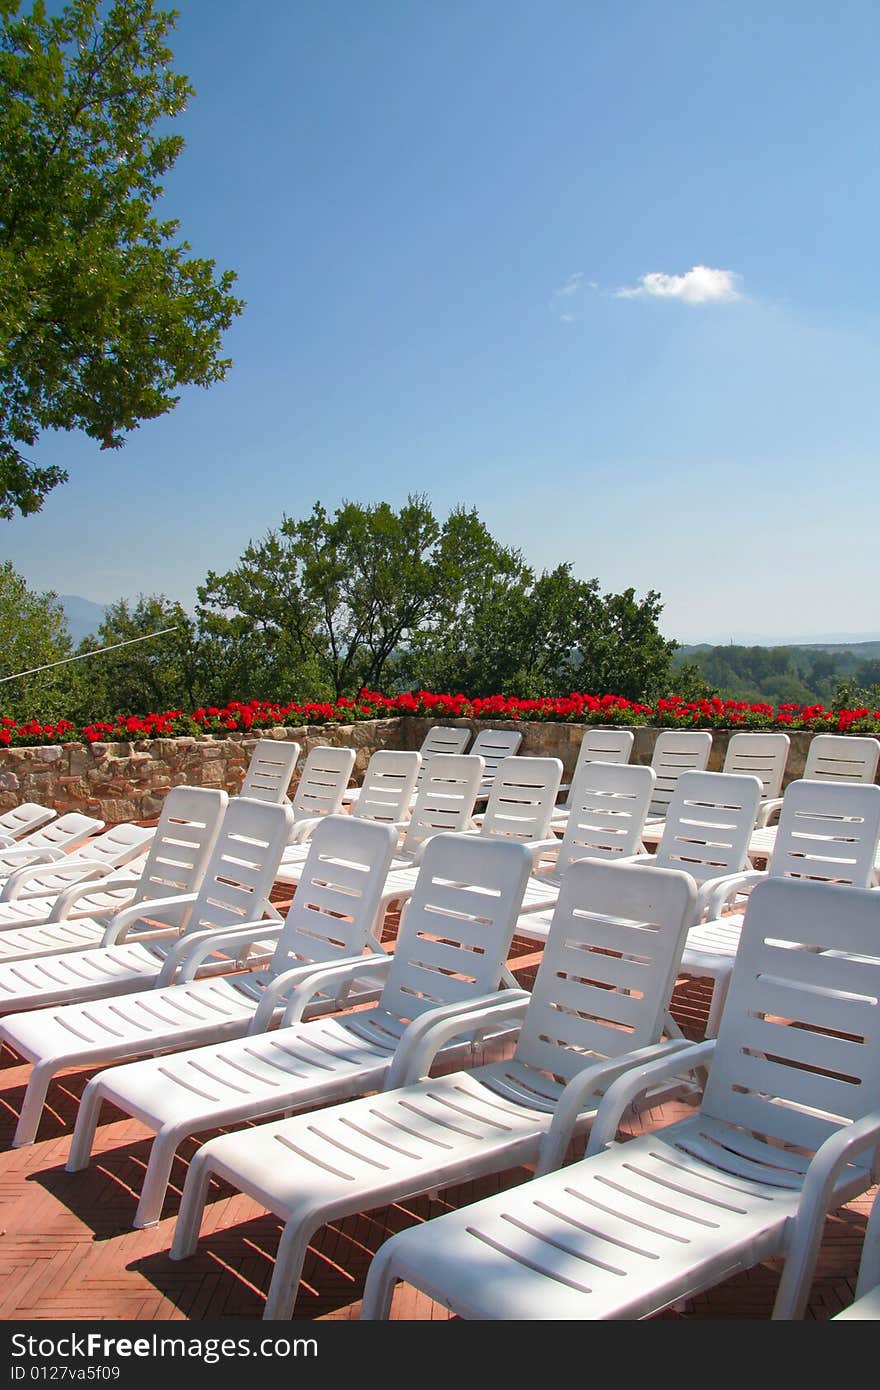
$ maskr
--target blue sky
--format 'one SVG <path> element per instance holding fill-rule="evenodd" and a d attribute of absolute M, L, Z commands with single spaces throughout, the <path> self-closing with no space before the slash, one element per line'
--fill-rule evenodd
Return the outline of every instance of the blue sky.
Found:
<path fill-rule="evenodd" d="M 282 519 L 343 500 L 402 502 L 409 491 L 427 492 L 441 517 L 455 504 L 475 505 L 493 532 L 540 569 L 565 560 L 609 590 L 661 591 L 665 635 L 687 641 L 880 631 L 875 601 L 878 439 L 878 110 L 876 82 L 880 13 L 876 0 L 668 3 L 598 0 L 270 0 L 180 0 L 174 63 L 198 92 L 178 126 L 187 141 L 163 201 L 196 251 L 237 272 L 246 309 L 225 338 L 234 365 L 225 384 L 186 391 L 174 413 L 140 428 L 117 454 L 76 436 L 44 437 L 34 457 L 71 471 L 37 516 L 3 524 L 3 552 L 34 586 L 100 601 L 161 591 L 190 605 L 207 571 L 232 567 L 246 544 Z"/>

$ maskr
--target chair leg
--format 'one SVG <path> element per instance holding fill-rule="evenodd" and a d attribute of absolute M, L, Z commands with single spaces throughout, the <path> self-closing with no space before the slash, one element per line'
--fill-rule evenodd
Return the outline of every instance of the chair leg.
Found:
<path fill-rule="evenodd" d="M 138 1229 L 157 1224 L 160 1219 L 177 1147 L 187 1132 L 176 1127 L 165 1126 L 158 1131 L 153 1142 L 142 1186 L 141 1195 L 133 1222 L 134 1228 Z"/>
<path fill-rule="evenodd" d="M 71 1173 L 80 1171 L 88 1167 L 102 1104 L 104 1099 L 103 1086 L 98 1076 L 88 1082 L 81 1098 L 65 1171 Z"/>
<path fill-rule="evenodd" d="M 303 1264 L 310 1240 L 317 1227 L 307 1227 L 300 1221 L 288 1221 L 284 1226 L 277 1251 L 275 1264 L 263 1315 L 264 1319 L 292 1319 Z"/>
<path fill-rule="evenodd" d="M 172 1243 L 169 1254 L 172 1260 L 181 1260 L 193 1254 L 197 1247 L 202 1217 L 211 1177 L 211 1158 L 210 1145 L 206 1145 L 192 1159 L 184 1186 Z"/>
<path fill-rule="evenodd" d="M 720 1022 L 729 987 L 732 968 L 715 973 L 711 1002 L 706 1025 L 706 1038 L 717 1037 Z"/>
<path fill-rule="evenodd" d="M 57 1063 L 53 1061 L 33 1066 L 12 1144 L 13 1149 L 32 1144 L 35 1140 L 49 1084 L 54 1075 Z"/>
<path fill-rule="evenodd" d="M 390 1240 L 378 1250 L 373 1258 L 368 1272 L 360 1316 L 361 1320 L 387 1320 L 389 1316 L 396 1279 L 393 1260 L 393 1250 L 389 1250 Z"/>

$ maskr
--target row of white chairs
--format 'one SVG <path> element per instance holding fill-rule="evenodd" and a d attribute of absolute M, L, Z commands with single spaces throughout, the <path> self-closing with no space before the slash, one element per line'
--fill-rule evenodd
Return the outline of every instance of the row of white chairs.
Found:
<path fill-rule="evenodd" d="M 526 1162 L 547 1173 L 493 1201 L 389 1241 L 374 1262 L 364 1307 L 367 1316 L 383 1316 L 394 1278 L 407 1278 L 468 1317 L 641 1317 L 770 1254 L 789 1255 L 776 1312 L 797 1316 L 815 1252 L 797 1220 L 803 1204 L 823 1212 L 868 1188 L 880 1130 L 880 937 L 880 894 L 862 889 L 766 876 L 751 894 L 718 1039 L 688 1046 L 668 1023 L 668 1004 L 698 900 L 697 882 L 684 869 L 574 861 L 564 872 L 534 991 L 501 990 L 512 932 L 518 931 L 535 852 L 510 837 L 442 833 L 428 839 L 392 957 L 375 938 L 376 913 L 396 845 L 395 829 L 353 817 L 328 817 L 316 828 L 290 911 L 282 924 L 267 898 L 293 819 L 289 808 L 232 799 L 224 812 L 201 889 L 189 899 L 186 929 L 180 935 L 180 901 L 117 913 L 112 941 L 79 957 L 103 975 L 18 1013 L 1 1002 L 3 1040 L 33 1064 L 16 1143 L 32 1142 L 49 1081 L 60 1067 L 103 1067 L 84 1092 L 68 1166 L 85 1167 L 104 1100 L 134 1114 L 156 1133 L 138 1212 L 140 1226 L 159 1219 L 173 1152 L 186 1135 L 307 1107 L 309 1111 L 206 1142 L 190 1166 L 170 1254 L 181 1259 L 194 1248 L 211 1175 L 221 1176 L 278 1214 L 284 1226 L 265 1315 L 291 1313 L 304 1250 L 318 1226 L 339 1216 Z M 712 1068 L 698 1115 L 644 1141 L 615 1144 L 618 1120 L 630 1106 L 679 1089 L 696 1068 Z M 468 1040 L 515 1030 L 519 1037 L 511 1059 L 427 1079 L 435 1056 L 468 1058 Z M 590 1158 L 556 1173 L 572 1135 L 590 1130 Z M 170 917 L 175 929 L 160 937 L 130 932 Z M 373 1007 L 333 1018 L 334 1011 L 382 991 Z M 679 1212 L 665 1231 L 671 1191 Z"/>
<path fill-rule="evenodd" d="M 177 901 L 153 901 L 146 910 L 139 906 L 115 915 L 110 937 L 103 948 L 94 948 L 79 955 L 74 972 L 76 983 L 61 987 L 60 994 L 42 990 L 37 1008 L 23 999 L 10 997 L 10 980 L 0 976 L 0 1011 L 8 1015 L 3 1027 L 4 1039 L 33 1062 L 32 1076 L 19 1124 L 17 1144 L 32 1141 L 47 1085 L 56 1070 L 73 1065 L 98 1065 L 108 1059 L 108 1048 L 112 1057 L 131 1055 L 131 1049 L 136 1046 L 140 1052 L 167 1052 L 192 1041 L 193 1028 L 204 1043 L 205 1029 L 214 1038 L 221 1034 L 219 1048 L 238 1047 L 242 1054 L 224 1060 L 224 1056 L 204 1054 L 204 1045 L 193 1054 L 194 1061 L 185 1060 L 179 1073 L 165 1055 L 151 1061 L 112 1070 L 97 1079 L 90 1101 L 83 1097 L 82 1130 L 71 1154 L 71 1165 L 75 1167 L 88 1153 L 85 1147 L 87 1140 L 90 1148 L 89 1127 L 96 1118 L 101 1099 L 109 1095 L 119 1104 L 125 1099 L 123 1092 L 128 1086 L 128 1097 L 141 1119 L 152 1113 L 164 1144 L 157 1149 L 169 1161 L 168 1144 L 178 1144 L 181 1132 L 189 1133 L 199 1117 L 199 1105 L 211 1100 L 211 1088 L 218 1093 L 237 1094 L 240 1102 L 243 1076 L 252 1076 L 254 1090 L 278 1099 L 278 1073 L 292 1070 L 296 1074 L 303 1064 L 302 1049 L 308 1044 L 296 1037 L 292 1055 L 285 1051 L 285 1042 L 275 1033 L 267 1034 L 267 1055 L 257 1058 L 252 1037 L 245 1041 L 232 1041 L 245 1025 L 260 1033 L 268 1022 L 278 1022 L 279 1012 L 292 1026 L 310 1012 L 323 1015 L 330 1009 L 365 997 L 381 983 L 382 990 L 380 1012 L 349 1016 L 361 1021 L 338 1026 L 358 1029 L 357 1048 L 368 1056 L 382 1053 L 381 1039 L 385 1049 L 384 1062 L 388 1062 L 389 1047 L 396 1054 L 396 1041 L 406 1035 L 410 1049 L 417 1047 L 417 1062 L 407 1062 L 406 1069 L 392 1070 L 391 1076 L 396 1085 L 400 1080 L 415 1079 L 427 1070 L 424 1031 L 417 1026 L 417 1018 L 439 1006 L 439 999 L 453 1013 L 442 1020 L 441 1031 L 446 1030 L 441 1040 L 461 1036 L 464 1015 L 474 1003 L 474 989 L 479 994 L 495 987 L 503 976 L 503 958 L 506 954 L 506 944 L 498 958 L 487 969 L 496 976 L 490 983 L 484 969 L 486 954 L 484 940 L 474 941 L 473 930 L 481 933 L 486 925 L 500 919 L 491 912 L 497 907 L 505 915 L 505 939 L 508 943 L 507 927 L 520 931 L 524 921 L 521 910 L 536 855 L 552 847 L 548 843 L 538 849 L 534 836 L 527 832 L 538 822 L 533 820 L 525 832 L 518 811 L 513 815 L 508 834 L 492 834 L 485 830 L 485 822 L 478 834 L 462 835 L 438 834 L 426 841 L 421 865 L 402 926 L 402 933 L 409 924 L 417 947 L 416 963 L 400 953 L 400 943 L 391 960 L 385 958 L 375 937 L 375 922 L 398 839 L 396 826 L 382 826 L 363 817 L 335 817 L 323 820 L 314 832 L 306 862 L 310 867 L 304 867 L 288 921 L 282 925 L 268 902 L 268 892 L 291 829 L 293 818 L 292 809 L 273 806 L 254 806 L 252 802 L 243 801 L 227 806 L 222 814 L 221 827 L 202 889 L 197 894 L 177 895 Z M 645 859 L 637 860 L 643 872 L 635 874 L 626 871 L 634 866 L 600 866 L 591 860 L 583 865 L 573 862 L 560 878 L 560 890 L 555 911 L 565 925 L 567 948 L 571 947 L 573 921 L 579 924 L 605 918 L 605 932 L 599 945 L 595 941 L 587 948 L 582 941 L 577 941 L 577 952 L 588 948 L 604 958 L 616 939 L 620 946 L 620 937 L 614 937 L 614 931 L 620 930 L 626 920 L 627 895 L 647 894 L 651 909 L 646 909 L 642 897 L 642 918 L 640 943 L 646 945 L 644 917 L 655 920 L 660 883 L 675 884 L 681 903 L 681 911 L 676 918 L 677 926 L 678 956 L 684 947 L 684 933 L 690 928 L 695 915 L 698 898 L 694 874 L 684 870 L 684 864 L 694 866 L 694 825 L 679 841 L 670 840 L 670 854 L 678 867 L 665 867 L 659 855 L 651 867 Z M 292 1137 L 287 1133 L 271 1134 L 261 1128 L 264 1156 L 254 1156 L 245 1142 L 247 1136 L 227 1136 L 229 1141 L 245 1144 L 248 1152 L 243 1159 L 238 1159 L 238 1148 L 232 1153 L 232 1144 L 218 1156 L 214 1146 L 219 1140 L 205 1146 L 206 1157 L 193 1165 L 193 1175 L 187 1219 L 182 1208 L 179 1236 L 174 1238 L 178 1254 L 184 1254 L 193 1240 L 193 1225 L 200 1210 L 200 1183 L 205 1184 L 211 1170 L 228 1174 L 235 1168 L 235 1182 L 240 1180 L 244 1190 L 263 1191 L 267 1183 L 264 1159 L 271 1158 L 270 1168 L 277 1176 L 281 1151 L 299 1153 L 313 1130 L 310 1117 L 281 1124 L 299 1125 Z M 522 1110 L 535 1112 L 535 1095 L 544 1096 L 537 1109 L 546 1120 L 555 1112 L 557 1097 L 545 1091 L 535 1090 L 535 1076 L 548 1070 L 551 1076 L 566 1076 L 566 1070 L 557 1065 L 557 1055 L 550 1066 L 548 1054 L 543 1062 L 522 1063 L 528 1070 L 518 1073 L 515 1065 L 502 1064 L 503 1081 L 496 1079 L 485 1080 L 492 1098 L 488 1100 L 484 1129 L 494 1137 L 499 1128 L 500 1112 L 510 1112 L 500 1129 L 513 1129 L 513 1148 L 502 1148 L 505 1159 L 513 1152 L 527 1151 L 545 1135 L 541 1125 L 536 1138 L 534 1112 L 521 1131 L 510 1117 Z M 295 1279 L 290 1271 L 296 1266 L 296 1256 L 303 1233 L 302 1202 L 295 1201 L 295 1211 L 289 1213 L 285 1203 L 291 1201 L 291 1184 L 283 1184 L 286 1194 L 272 1194 L 272 1201 L 259 1197 L 285 1218 L 285 1249 L 279 1255 L 277 1270 L 278 1285 L 267 1307 L 268 1315 L 272 1315 L 270 1309 L 284 1306 L 292 1296 Z M 728 779 L 723 797 L 711 803 L 706 795 L 710 783 L 717 785 L 720 774 L 692 774 L 690 779 L 691 799 L 687 799 L 688 781 L 681 777 L 680 801 L 685 813 L 694 820 L 705 845 L 711 845 L 718 829 L 709 826 L 710 817 L 720 810 L 730 823 L 732 783 Z M 569 1038 L 568 1027 L 578 1028 L 569 1019 L 569 1015 L 596 1017 L 595 1006 L 595 994 L 604 998 L 610 984 L 603 974 L 595 975 L 596 960 L 591 958 L 591 1006 L 581 1009 L 571 1001 L 571 984 L 585 984 L 582 955 L 574 973 L 561 972 L 549 962 L 547 980 L 566 980 L 566 987 L 551 1009 L 558 1030 L 563 1016 L 569 1021 L 564 1024 L 563 1035 Z M 852 944 L 844 933 L 830 937 L 826 919 L 822 942 L 810 941 L 810 935 L 798 924 L 799 937 L 788 940 L 788 945 L 812 945 L 813 951 L 805 954 L 821 954 L 823 958 L 844 959 L 843 952 L 852 957 Z M 549 818 L 560 775 L 559 764 L 553 770 L 537 766 L 556 760 L 512 759 L 512 763 L 528 763 L 527 776 L 532 778 L 531 788 L 534 792 L 534 780 L 543 770 L 546 778 L 543 784 L 545 816 Z M 334 1125 L 341 1125 L 343 1135 L 351 1129 L 358 1133 L 373 1122 L 373 1102 L 355 1102 L 360 1108 L 352 1119 L 338 1111 L 327 1112 L 335 1116 Z M 528 1005 L 528 999 L 517 998 L 508 990 L 495 1004 L 500 1010 L 488 1024 L 500 1030 Z M 266 957 L 266 941 L 275 941 L 275 953 L 268 968 L 268 980 L 253 972 L 228 973 L 247 963 L 245 953 L 257 948 L 257 960 Z M 754 778 L 742 778 L 742 794 L 733 809 L 741 813 L 741 825 L 750 826 L 748 811 L 753 809 L 746 792 L 757 802 L 760 789 Z M 630 974 L 619 990 L 630 1002 L 634 996 L 641 999 L 644 992 L 634 984 L 632 959 L 638 967 L 646 956 L 643 948 L 641 952 L 629 951 L 624 955 Z M 320 1201 L 313 1211 L 339 1213 L 333 1204 L 341 1200 L 331 1180 L 318 1194 Z M 142 1195 L 142 1202 L 147 1200 L 147 1216 L 152 1202 L 154 1212 L 161 1175 L 161 1161 L 154 1170 L 152 1187 Z M 312 1069 L 323 1070 L 331 1045 L 323 1033 L 323 1041 L 312 1038 L 318 1050 Z M 859 970 L 874 967 L 869 948 L 876 948 L 876 933 L 873 938 L 861 936 L 861 951 L 865 953 L 865 959 L 859 959 Z M 595 1055 L 596 1048 L 586 1048 L 581 1038 L 565 1045 L 572 1048 L 578 1066 L 584 1065 L 584 1056 Z M 471 1104 L 473 1097 L 464 1097 L 454 1085 L 447 1100 L 454 1113 L 458 1105 Z M 584 898 L 584 884 L 594 885 L 603 882 L 613 884 L 606 899 L 588 897 L 599 888 L 591 887 Z M 354 942 L 344 931 L 353 917 L 354 902 L 360 903 L 359 924 Z M 766 901 L 766 885 L 762 880 L 749 903 L 747 922 L 753 918 L 753 903 Z M 325 1166 L 325 1155 L 312 1155 L 306 1169 L 311 1177 Z M 543 1045 L 557 1034 L 548 1032 L 548 1018 L 539 1019 L 537 1036 Z M 370 863 L 364 866 L 364 851 L 359 861 L 352 842 L 370 843 Z M 620 1027 L 622 1020 L 617 1016 L 613 1023 L 617 1047 L 629 1037 Z M 51 970 L 57 974 L 70 960 L 70 955 L 51 959 Z M 794 952 L 789 951 L 783 968 L 796 975 L 803 965 L 790 961 Z M 411 1167 L 423 1165 L 424 1151 L 420 1157 L 411 1155 L 412 1161 L 406 1175 L 407 1184 L 413 1182 Z M 92 979 L 83 992 L 82 981 L 83 972 L 88 973 L 89 959 L 93 966 Z M 350 1059 L 352 1036 L 349 1030 L 343 1039 L 345 1056 Z M 424 1135 L 427 1151 L 437 1148 L 437 1136 Z M 432 1080 L 428 1101 L 434 1106 L 439 1084 Z M 552 926 L 546 935 L 545 958 L 552 963 L 553 955 L 546 955 L 554 931 Z M 408 1117 L 412 1111 L 412 1096 L 399 1102 Z M 847 898 L 838 898 L 834 907 L 847 914 Z M 591 777 L 602 776 L 610 771 L 607 766 L 597 765 Z M 203 999 L 204 1018 L 192 1020 L 197 1013 L 197 999 Z M 778 881 L 773 887 L 789 889 L 805 885 Z M 323 1136 L 331 1148 L 339 1147 L 338 1129 L 334 1129 L 336 1140 Z M 827 1012 L 823 1012 L 822 1034 L 832 1026 Z M 813 895 L 830 885 L 805 884 Z M 851 895 L 854 891 L 836 884 L 831 891 Z M 283 1109 L 298 1108 L 285 1092 Z M 416 973 L 416 982 L 404 973 L 408 961 Z M 375 1159 L 366 1154 L 361 1165 L 375 1168 Z M 880 898 L 871 893 L 873 908 L 875 921 Z M 669 823 L 676 823 L 677 811 L 667 818 L 666 835 L 670 835 Z M 449 1126 L 449 1120 L 431 1118 L 432 1125 Z M 785 923 L 780 921 L 773 925 L 783 939 Z M 525 1129 L 532 1138 L 516 1148 Z M 489 1143 L 489 1151 L 495 1152 L 490 1161 L 498 1165 L 499 1155 Z M 443 919 L 443 936 L 438 942 L 438 919 Z M 774 1043 L 774 1066 L 780 1066 L 777 1050 L 777 1039 Z M 453 966 L 456 941 L 459 948 L 458 967 Z M 774 962 L 775 981 L 784 963 Z M 210 1128 L 217 1122 L 217 1111 L 213 1110 L 210 1117 Z M 437 955 L 424 943 L 433 940 L 437 946 Z M 78 1004 L 71 997 L 72 993 L 76 999 L 88 998 L 89 1005 Z M 652 774 L 652 770 L 627 769 L 633 773 Z M 672 959 L 670 989 L 677 967 Z M 870 1099 L 872 1092 L 868 1086 L 863 1092 L 863 1098 Z M 370 949 L 371 959 L 367 961 L 363 954 L 364 948 Z M 313 1091 L 309 1091 L 309 1104 L 316 1104 Z M 369 892 L 361 892 L 368 879 L 371 886 Z M 204 980 L 192 981 L 194 974 L 203 974 Z M 324 960 L 324 968 L 316 970 L 317 960 Z M 581 897 L 577 898 L 577 888 L 568 884 L 581 885 Z M 841 994 L 840 982 L 830 990 Z M 360 1199 L 364 1188 L 355 1184 Z M 499 787 L 506 785 L 502 770 Z M 181 937 L 181 921 L 186 920 L 185 930 Z M 349 1174 L 348 1184 L 349 1202 L 352 1179 Z M 284 984 L 278 984 L 283 974 L 288 974 Z M 687 891 L 681 898 L 682 884 L 687 885 Z M 332 1025 L 324 1021 L 321 1026 L 332 1030 Z M 258 904 L 261 910 L 258 917 L 253 915 Z M 71 1037 L 79 1041 L 72 1050 Z M 663 1000 L 663 1017 L 666 1009 L 667 996 Z M 815 1063 L 821 1074 L 827 1069 Z M 467 960 L 467 970 L 463 969 L 461 960 Z M 104 1001 L 104 1011 L 95 1001 Z M 795 1058 L 795 1069 L 803 1063 Z M 588 1094 L 596 1095 L 596 1084 Z M 528 797 L 519 785 L 524 801 Z M 222 794 L 206 794 L 201 794 L 221 798 Z M 503 862 L 506 866 L 501 874 L 499 868 Z M 164 932 L 156 925 L 164 922 Z M 467 931 L 462 928 L 461 923 L 468 923 Z M 267 1071 L 260 1075 L 260 1064 Z M 178 982 L 165 988 L 172 979 Z M 416 1096 L 416 1105 L 424 1104 Z M 482 1141 L 476 1145 L 482 1153 Z M 136 941 L 131 934 L 133 928 L 136 932 Z M 128 934 L 129 940 L 118 944 Z M 287 972 L 293 969 L 293 980 Z M 317 924 L 324 928 L 322 936 Z M 502 1086 L 502 1095 L 495 1090 Z M 526 1160 L 513 1158 L 514 1163 Z M 438 1186 L 435 1179 L 429 1186 Z M 782 1016 L 793 1017 L 789 1011 Z M 601 969 L 613 969 L 606 964 Z M 59 1006 L 64 998 L 69 1002 Z M 131 1017 L 126 1011 L 131 1005 Z M 811 1035 L 810 1045 L 816 1044 Z M 344 965 L 347 954 L 350 962 Z M 366 1016 L 371 1022 L 363 1023 Z M 150 983 L 157 987 L 150 990 Z M 783 896 L 781 902 L 789 901 Z"/>

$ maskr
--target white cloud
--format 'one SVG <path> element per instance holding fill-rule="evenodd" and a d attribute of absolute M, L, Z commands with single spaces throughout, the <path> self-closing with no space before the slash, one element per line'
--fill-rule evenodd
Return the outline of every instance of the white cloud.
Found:
<path fill-rule="evenodd" d="M 579 271 L 571 274 L 563 284 L 554 290 L 550 303 L 550 308 L 562 322 L 569 323 L 574 322 L 578 316 L 575 311 L 576 307 L 575 300 L 586 290 L 598 291 L 599 287 L 595 281 L 587 280 L 584 273 Z"/>
<path fill-rule="evenodd" d="M 577 293 L 582 287 L 584 279 L 584 272 L 576 272 L 569 276 L 566 282 L 554 292 L 556 297 L 570 297 Z"/>
<path fill-rule="evenodd" d="M 689 304 L 729 301 L 740 298 L 738 286 L 740 277 L 733 271 L 698 265 L 681 275 L 672 275 L 661 272 L 652 272 L 641 276 L 637 286 L 624 288 L 615 291 L 615 297 L 627 298 L 642 297 L 654 297 L 664 299 L 677 299 Z"/>

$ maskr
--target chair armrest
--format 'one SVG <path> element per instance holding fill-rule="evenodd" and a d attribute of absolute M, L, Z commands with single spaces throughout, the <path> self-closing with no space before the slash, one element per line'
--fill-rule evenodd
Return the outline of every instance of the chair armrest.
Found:
<path fill-rule="evenodd" d="M 309 817 L 294 822 L 288 840 L 288 845 L 301 844 L 309 839 L 314 830 L 323 818 L 319 817 Z"/>
<path fill-rule="evenodd" d="M 633 855 L 614 860 L 615 864 L 629 866 L 640 866 L 649 865 L 655 862 L 657 857 L 655 853 L 642 850 Z"/>
<path fill-rule="evenodd" d="M 483 996 L 435 1007 L 427 1011 L 409 1024 L 403 1033 L 383 1083 L 382 1091 L 390 1091 L 402 1086 L 413 1084 L 427 1075 L 437 1053 L 445 1043 L 458 1036 L 479 1029 L 484 1025 L 504 1024 L 507 1032 L 522 1023 L 530 998 L 529 992 L 506 988 Z"/>
<path fill-rule="evenodd" d="M 257 941 L 277 940 L 283 928 L 283 923 L 267 919 L 261 919 L 238 927 L 223 929 L 207 929 L 185 935 L 171 950 L 165 960 L 156 983 L 156 987 L 168 985 L 177 977 L 176 982 L 181 983 L 193 979 L 199 967 L 207 957 L 221 950 L 227 950 L 232 947 L 245 947 Z M 237 958 L 242 964 L 246 953 L 244 949 Z"/>
<path fill-rule="evenodd" d="M 707 880 L 699 887 L 694 917 L 694 921 L 700 921 L 704 910 L 707 920 L 713 920 L 720 917 L 725 907 L 730 905 L 738 894 L 751 891 L 756 884 L 767 877 L 766 871 L 748 870 L 738 874 L 723 876 Z"/>
<path fill-rule="evenodd" d="M 691 1045 L 682 1039 L 671 1039 L 638 1049 L 626 1055 L 586 1067 L 568 1082 L 557 1101 L 550 1127 L 542 1139 L 535 1171 L 535 1177 L 551 1172 L 562 1166 L 566 1151 L 580 1119 L 587 1111 L 587 1102 L 593 1099 L 594 1103 L 589 1109 L 598 1109 L 597 1092 L 607 1092 L 616 1080 L 636 1068 L 640 1071 L 655 1061 L 664 1059 L 672 1052 L 678 1053 Z"/>
<path fill-rule="evenodd" d="M 190 906 L 196 902 L 198 894 L 188 893 L 132 904 L 115 914 L 114 920 L 105 930 L 102 940 L 102 947 L 117 944 L 126 938 L 131 927 L 142 918 L 155 918 L 161 921 L 164 914 L 172 912 L 182 906 Z M 178 924 L 169 923 L 169 934 L 177 933 L 180 929 Z"/>
<path fill-rule="evenodd" d="M 64 920 L 69 916 L 77 901 L 87 898 L 98 889 L 102 892 L 113 892 L 124 889 L 135 891 L 140 882 L 140 876 L 128 876 L 121 874 L 116 877 L 109 875 L 101 879 L 74 884 L 58 893 L 47 921 L 54 922 Z M 147 904 L 139 904 L 145 908 Z"/>
<path fill-rule="evenodd" d="M 350 958 L 331 964 L 307 964 L 285 971 L 269 984 L 248 1029 L 248 1035 L 266 1031 L 284 997 L 289 999 L 282 1021 L 283 1026 L 301 1021 L 304 1011 L 313 998 L 319 993 L 341 992 L 344 987 L 363 977 L 381 984 L 391 967 L 391 957 L 378 952 L 374 955 Z"/>
<path fill-rule="evenodd" d="M 48 871 L 49 867 L 46 863 L 28 863 L 17 868 L 8 876 L 5 883 L 0 891 L 0 902 L 9 902 L 20 898 L 27 885 L 35 879 L 38 879 Z M 76 860 L 70 867 L 75 870 L 79 869 L 81 861 Z M 84 864 L 84 878 L 88 876 L 88 870 Z M 103 872 L 107 872 L 106 866 L 102 866 Z M 51 867 L 55 868 L 54 861 Z"/>
<path fill-rule="evenodd" d="M 880 1111 L 874 1111 L 833 1134 L 821 1144 L 808 1166 L 803 1183 L 799 1202 L 787 1245 L 786 1261 L 780 1281 L 772 1316 L 777 1319 L 794 1319 L 802 1317 L 823 1232 L 824 1219 L 831 1203 L 836 1182 L 844 1168 L 858 1155 L 873 1148 L 878 1150 L 880 1160 Z M 874 1182 L 877 1177 L 875 1160 Z"/>
<path fill-rule="evenodd" d="M 647 1090 L 655 1082 L 669 1079 L 685 1069 L 689 1071 L 710 1067 L 717 1039 L 712 1038 L 699 1043 L 683 1043 L 656 1061 L 630 1069 L 609 1086 L 601 1103 L 591 1130 L 586 1153 L 587 1157 L 599 1152 L 613 1142 L 624 1113 L 640 1094 Z M 672 1040 L 681 1044 L 681 1040 Z"/>
<path fill-rule="evenodd" d="M 0 877 L 8 879 L 14 874 L 25 867 L 52 864 L 68 857 L 60 850 L 53 849 L 33 850 L 22 847 L 18 848 L 4 849 L 0 854 Z M 6 867 L 13 858 L 17 861 L 12 867 Z"/>
<path fill-rule="evenodd" d="M 755 822 L 755 828 L 763 828 L 779 818 L 779 812 L 783 803 L 783 797 L 762 800 L 759 804 Z"/>
<path fill-rule="evenodd" d="M 532 873 L 536 872 L 542 860 L 546 857 L 556 859 L 562 842 L 557 836 L 546 839 L 527 842 L 527 847 L 531 850 L 533 858 L 533 864 Z"/>
<path fill-rule="evenodd" d="M 17 870 L 7 881 L 0 896 L 0 901 L 14 900 L 20 897 L 28 881 L 35 879 L 48 872 L 57 872 L 64 875 L 66 866 L 59 862 L 50 866 L 43 866 L 30 865 Z M 71 884 L 89 881 L 94 882 L 109 875 L 113 868 L 104 861 L 94 860 L 90 861 L 78 859 L 68 865 L 72 876 Z"/>

